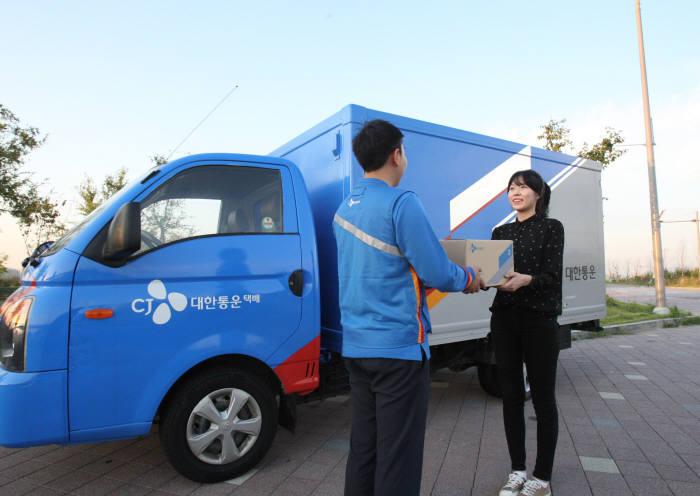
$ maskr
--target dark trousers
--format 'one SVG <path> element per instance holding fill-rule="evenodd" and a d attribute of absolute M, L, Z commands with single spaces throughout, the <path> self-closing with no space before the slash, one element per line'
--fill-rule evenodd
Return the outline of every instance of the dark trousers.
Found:
<path fill-rule="evenodd" d="M 491 337 L 493 341 L 498 369 L 498 374 L 503 400 L 503 416 L 507 441 L 512 464 L 512 470 L 526 470 L 524 402 L 523 359 L 525 363 L 530 384 L 533 404 L 537 419 L 537 454 L 535 468 L 533 475 L 541 480 L 550 481 L 558 433 L 558 418 L 555 394 L 556 371 L 559 351 L 558 334 L 559 327 L 555 318 L 533 316 L 523 312 L 510 310 L 494 312 L 491 319 Z"/>
<path fill-rule="evenodd" d="M 420 492 L 425 431 L 430 381 L 428 360 L 417 361 L 377 358 L 345 358 L 345 364 L 350 376 L 352 415 L 350 450 L 346 466 L 345 496 L 418 496 Z"/>

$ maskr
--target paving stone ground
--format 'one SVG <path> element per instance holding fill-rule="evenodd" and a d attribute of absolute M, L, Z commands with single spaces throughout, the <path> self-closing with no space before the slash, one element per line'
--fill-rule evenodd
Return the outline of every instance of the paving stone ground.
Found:
<path fill-rule="evenodd" d="M 700 494 L 700 325 L 578 341 L 561 354 L 557 385 L 560 414 L 560 433 L 552 484 L 555 496 L 676 495 Z M 166 462 L 155 434 L 132 440 L 66 447 L 48 446 L 24 449 L 0 449 L 0 496 L 39 495 L 200 495 L 223 496 L 342 495 L 348 445 L 350 412 L 346 396 L 299 406 L 299 426 L 295 435 L 280 429 L 271 450 L 256 470 L 233 482 L 210 485 L 196 484 L 178 475 Z M 425 450 L 422 495 L 449 496 L 495 496 L 510 469 L 503 431 L 500 400 L 487 396 L 479 387 L 474 368 L 457 374 L 444 370 L 433 375 Z M 526 408 L 529 470 L 534 463 L 535 445 L 534 412 L 530 403 Z"/>

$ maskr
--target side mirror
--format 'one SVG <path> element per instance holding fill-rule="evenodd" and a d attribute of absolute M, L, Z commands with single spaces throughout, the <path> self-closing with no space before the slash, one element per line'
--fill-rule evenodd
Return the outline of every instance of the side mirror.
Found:
<path fill-rule="evenodd" d="M 55 242 L 51 241 L 46 241 L 46 242 L 39 244 L 34 250 L 30 257 L 30 258 L 34 258 L 38 257 L 48 249 Z"/>
<path fill-rule="evenodd" d="M 109 225 L 107 237 L 103 250 L 103 254 L 104 258 L 113 260 L 124 259 L 140 249 L 141 243 L 141 231 L 140 204 L 136 202 L 130 202 L 121 206 Z"/>
<path fill-rule="evenodd" d="M 43 253 L 55 242 L 53 241 L 47 241 L 40 244 L 35 248 L 30 256 L 25 258 L 21 263 L 22 267 L 25 268 L 29 263 L 35 268 L 40 262 L 36 259 Z"/>

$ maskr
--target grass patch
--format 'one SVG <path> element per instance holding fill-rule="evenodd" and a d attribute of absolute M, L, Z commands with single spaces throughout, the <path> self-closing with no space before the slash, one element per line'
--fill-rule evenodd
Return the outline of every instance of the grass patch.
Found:
<path fill-rule="evenodd" d="M 700 324 L 700 316 L 694 316 L 689 312 L 681 310 L 674 306 L 670 308 L 671 312 L 670 315 L 661 316 L 653 313 L 654 305 L 648 304 L 628 303 L 606 296 L 607 317 L 600 320 L 600 325 L 604 326 L 617 325 L 651 320 L 672 318 L 677 320 L 664 323 L 664 328 L 678 327 L 682 325 L 695 325 Z M 572 341 L 601 338 L 616 335 L 624 335 L 633 334 L 637 331 L 613 329 L 614 330 L 604 330 L 597 332 L 584 332 L 572 337 Z"/>
<path fill-rule="evenodd" d="M 667 287 L 700 288 L 700 269 L 684 270 L 678 269 L 674 271 L 664 270 L 665 283 Z M 650 272 L 647 273 L 637 274 L 624 277 L 618 274 L 611 274 L 606 282 L 614 284 L 622 284 L 642 286 L 654 286 L 654 275 Z"/>
<path fill-rule="evenodd" d="M 615 325 L 656 319 L 689 317 L 693 314 L 689 312 L 681 310 L 674 306 L 670 308 L 670 315 L 658 315 L 653 313 L 654 305 L 650 304 L 629 303 L 617 300 L 609 296 L 606 296 L 607 317 L 599 321 L 601 326 Z"/>
<path fill-rule="evenodd" d="M 664 323 L 664 328 L 669 328 L 678 327 L 681 325 L 700 325 L 700 316 L 692 316 L 690 317 L 684 317 L 676 321 L 669 323 Z"/>

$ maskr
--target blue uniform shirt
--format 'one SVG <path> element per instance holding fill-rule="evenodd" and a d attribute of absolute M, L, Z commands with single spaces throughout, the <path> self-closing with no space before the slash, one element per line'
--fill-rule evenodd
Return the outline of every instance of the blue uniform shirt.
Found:
<path fill-rule="evenodd" d="M 446 292 L 463 291 L 474 275 L 470 268 L 463 268 L 450 261 L 428 222 L 423 206 L 414 193 L 390 186 L 380 179 L 364 178 L 358 182 L 336 212 L 333 225 L 338 251 L 339 297 L 343 335 L 342 355 L 353 358 L 391 358 L 411 360 L 422 360 L 421 349 L 430 357 L 426 334 L 431 331 L 430 318 L 426 301 L 425 285 Z"/>

